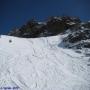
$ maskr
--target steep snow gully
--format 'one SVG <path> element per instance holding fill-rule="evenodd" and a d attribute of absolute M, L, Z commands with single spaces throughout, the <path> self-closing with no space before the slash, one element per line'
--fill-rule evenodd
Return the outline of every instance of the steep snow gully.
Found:
<path fill-rule="evenodd" d="M 32 39 L 20 38 L 8 36 L 1 35 L 0 42 L 0 90 L 9 90 L 7 89 L 5 89 L 5 87 L 9 87 L 10 88 L 8 89 L 11 90 L 10 87 L 17 87 L 19 88 L 13 90 L 90 90 L 90 70 L 89 61 L 88 61 L 90 57 L 86 57 L 82 54 L 76 53 L 74 50 L 68 49 L 63 48 L 59 46 L 60 42 L 62 41 L 63 35 L 61 35 L 49 37 L 36 38 Z"/>

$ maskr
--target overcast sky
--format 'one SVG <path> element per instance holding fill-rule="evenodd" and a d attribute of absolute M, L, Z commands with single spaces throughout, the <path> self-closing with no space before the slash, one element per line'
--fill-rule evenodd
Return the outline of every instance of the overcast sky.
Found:
<path fill-rule="evenodd" d="M 81 20 L 90 20 L 90 0 L 0 0 L 0 34 L 4 34 L 6 33 L 15 27 L 19 27 L 32 18 L 36 18 L 38 20 L 44 20 L 49 16 L 55 16 L 64 15 L 77 16 L 81 18 Z"/>

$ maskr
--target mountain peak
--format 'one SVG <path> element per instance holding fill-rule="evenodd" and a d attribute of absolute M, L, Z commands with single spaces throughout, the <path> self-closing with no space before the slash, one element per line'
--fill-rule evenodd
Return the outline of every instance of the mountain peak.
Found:
<path fill-rule="evenodd" d="M 90 21 L 84 22 L 81 21 L 80 18 L 76 17 L 65 16 L 59 17 L 61 16 L 57 16 L 53 17 L 49 17 L 46 21 L 42 22 L 39 22 L 33 19 L 27 22 L 25 25 L 21 26 L 22 27 L 18 29 L 18 28 L 8 33 L 8 35 L 13 36 L 25 38 L 37 38 L 42 37 L 55 36 L 59 34 L 63 34 L 67 33 L 69 35 L 62 41 L 64 44 L 66 48 L 67 46 L 70 48 L 74 47 L 78 49 L 84 47 L 86 48 L 90 48 L 90 42 L 84 43 L 84 41 L 88 40 L 89 42 L 90 36 Z M 78 41 L 78 45 L 77 43 Z"/>
<path fill-rule="evenodd" d="M 79 25 L 81 21 L 78 17 L 74 17 L 64 16 L 62 17 L 58 16 L 56 17 L 50 17 L 46 20 L 48 21 L 42 22 L 37 22 L 37 21 L 33 19 L 27 22 L 25 25 L 21 26 L 21 28 L 17 29 L 14 30 L 8 33 L 8 35 L 13 36 L 22 37 L 29 38 L 44 37 L 50 36 L 57 35 L 66 31 L 67 29 L 76 28 L 78 29 L 80 25 Z"/>

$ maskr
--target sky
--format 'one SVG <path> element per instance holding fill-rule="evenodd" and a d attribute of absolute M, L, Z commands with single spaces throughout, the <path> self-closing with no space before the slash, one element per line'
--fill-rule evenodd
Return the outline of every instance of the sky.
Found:
<path fill-rule="evenodd" d="M 76 16 L 80 17 L 81 20 L 84 21 L 90 20 L 90 0 L 0 0 L 0 34 L 6 34 L 14 28 L 18 28 L 24 24 L 28 21 L 33 18 L 35 18 L 39 21 L 43 21 L 44 20 L 48 18 L 46 17 L 55 16 L 60 16 L 64 15 L 69 16 Z"/>

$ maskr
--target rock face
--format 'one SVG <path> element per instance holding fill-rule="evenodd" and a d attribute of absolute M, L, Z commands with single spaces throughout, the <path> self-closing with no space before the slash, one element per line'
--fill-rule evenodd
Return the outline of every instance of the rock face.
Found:
<path fill-rule="evenodd" d="M 69 43 L 74 43 L 78 42 L 82 40 L 85 40 L 90 39 L 90 30 L 80 30 L 76 31 L 68 35 L 66 39 L 63 40 L 65 40 L 71 42 Z"/>
<path fill-rule="evenodd" d="M 56 35 L 64 32 L 68 29 L 72 29 L 79 28 L 79 26 L 80 22 L 81 22 L 79 18 L 75 17 L 71 17 L 65 16 L 63 17 L 51 17 L 45 22 L 41 22 L 41 23 L 34 20 L 31 20 L 29 21 L 24 25 L 20 28 L 18 29 L 16 29 L 8 33 L 8 35 L 13 36 L 21 37 L 30 38 L 43 37 Z"/>
<path fill-rule="evenodd" d="M 63 43 L 64 43 L 66 47 L 73 48 L 81 49 L 82 48 L 90 48 L 90 29 L 85 29 L 87 30 L 81 30 L 75 31 L 71 33 L 66 37 L 63 39 Z"/>

